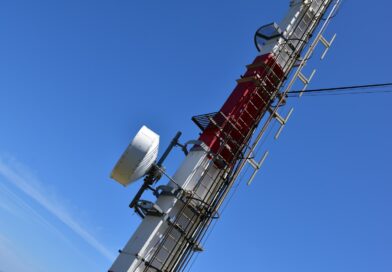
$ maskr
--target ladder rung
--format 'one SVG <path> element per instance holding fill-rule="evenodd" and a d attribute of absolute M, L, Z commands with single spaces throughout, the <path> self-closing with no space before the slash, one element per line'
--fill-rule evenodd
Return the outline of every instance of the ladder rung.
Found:
<path fill-rule="evenodd" d="M 183 212 L 182 214 L 184 218 L 186 218 L 188 221 L 193 222 L 192 219 Z"/>
<path fill-rule="evenodd" d="M 210 174 L 208 172 L 204 173 L 210 178 L 211 178 L 211 180 L 215 179 L 215 177 L 214 177 Z"/>
<path fill-rule="evenodd" d="M 240 134 L 242 135 L 241 130 L 235 125 L 237 124 L 235 124 L 228 119 L 227 120 L 232 127 Z"/>
<path fill-rule="evenodd" d="M 251 101 L 253 100 L 249 100 L 249 104 L 257 111 L 260 109 Z"/>
<path fill-rule="evenodd" d="M 245 127 L 249 128 L 250 127 L 240 115 L 238 118 L 238 120 L 240 120 L 245 126 Z"/>
<path fill-rule="evenodd" d="M 253 69 L 261 67 L 266 68 L 264 71 L 264 73 L 259 77 L 259 81 L 260 80 L 266 77 L 267 73 L 269 75 L 271 75 L 277 79 L 278 80 L 282 79 L 277 75 L 276 74 L 271 67 L 262 62 L 258 62 L 260 63 L 246 65 L 247 68 L 249 69 Z"/>
<path fill-rule="evenodd" d="M 236 143 L 236 141 L 231 135 L 232 131 L 225 131 L 221 130 L 221 133 L 224 135 L 218 135 L 214 134 L 218 137 L 227 145 L 229 142 L 233 142 Z M 237 131 L 241 134 L 241 133 L 238 129 Z M 240 120 L 240 117 L 239 118 Z"/>
<path fill-rule="evenodd" d="M 267 157 L 269 153 L 267 150 L 261 159 L 258 163 L 252 159 L 250 161 L 248 158 L 248 161 L 254 169 L 254 171 L 252 175 L 249 180 L 248 179 L 247 185 L 250 186 L 257 173 L 260 169 Z"/>
<path fill-rule="evenodd" d="M 272 96 L 272 92 L 271 92 L 264 86 L 258 86 L 262 88 L 262 91 L 261 89 L 262 93 L 265 93 L 269 95 L 270 96 Z"/>
<path fill-rule="evenodd" d="M 265 80 L 267 80 L 274 88 L 278 87 L 275 85 L 279 82 L 273 82 L 268 75 L 267 77 L 266 75 Z"/>
<path fill-rule="evenodd" d="M 169 250 L 163 243 L 162 245 L 162 249 L 170 254 L 171 254 L 171 250 Z"/>
<path fill-rule="evenodd" d="M 176 242 L 179 240 L 172 235 L 173 234 L 168 233 L 168 237 L 174 241 Z"/>
<path fill-rule="evenodd" d="M 202 182 L 201 181 L 200 186 L 205 187 L 203 188 L 208 190 L 210 188 L 208 187 Z"/>
<path fill-rule="evenodd" d="M 160 262 L 158 263 L 162 264 L 165 262 L 157 257 L 156 258 L 155 256 L 154 261 Z"/>
<path fill-rule="evenodd" d="M 239 130 L 238 128 L 235 124 L 231 122 L 229 118 L 228 118 L 222 114 L 222 115 L 226 120 L 233 128 L 234 129 L 242 135 L 240 128 Z M 222 127 L 219 127 L 217 123 L 212 119 L 214 118 L 209 118 L 212 123 L 222 132 L 224 132 Z"/>
<path fill-rule="evenodd" d="M 267 105 L 267 103 L 264 99 L 258 92 L 258 90 L 256 90 L 255 95 L 259 97 L 265 105 L 266 103 Z"/>
<path fill-rule="evenodd" d="M 246 108 L 245 106 L 243 113 L 245 112 L 254 122 L 256 119 L 257 118 L 253 116 Z"/>

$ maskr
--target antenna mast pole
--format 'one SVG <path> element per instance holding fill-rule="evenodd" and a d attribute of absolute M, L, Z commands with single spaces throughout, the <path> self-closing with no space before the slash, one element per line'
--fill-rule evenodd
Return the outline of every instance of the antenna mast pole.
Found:
<path fill-rule="evenodd" d="M 156 202 L 140 201 L 133 203 L 143 217 L 141 224 L 122 250 L 108 272 L 166 272 L 183 271 L 194 253 L 202 251 L 201 242 L 211 222 L 219 217 L 219 209 L 244 166 L 248 163 L 254 168 L 254 177 L 268 153 L 259 161 L 254 160 L 254 152 L 260 140 L 272 121 L 276 120 L 281 126 L 276 136 L 277 139 L 293 110 L 284 118 L 279 113 L 280 108 L 286 103 L 286 97 L 297 78 L 303 83 L 305 90 L 314 74 L 307 78 L 301 71 L 319 43 L 325 47 L 324 57 L 335 37 L 328 41 L 324 36 L 324 32 L 340 4 L 340 0 L 290 0 L 289 11 L 281 23 L 274 23 L 263 26 L 256 32 L 255 43 L 260 53 L 251 64 L 247 66 L 247 71 L 237 82 L 237 86 L 218 112 L 193 117 L 192 119 L 203 132 L 193 146 L 168 184 L 154 189 L 154 194 L 157 198 Z M 284 89 L 283 84 L 291 74 L 291 80 Z"/>

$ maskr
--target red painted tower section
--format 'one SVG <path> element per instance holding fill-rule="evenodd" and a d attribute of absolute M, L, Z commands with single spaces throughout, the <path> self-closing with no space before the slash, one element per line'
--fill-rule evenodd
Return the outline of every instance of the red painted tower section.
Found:
<path fill-rule="evenodd" d="M 238 80 L 238 84 L 218 113 L 213 117 L 209 126 L 204 130 L 199 139 L 210 147 L 211 151 L 220 155 L 226 164 L 232 164 L 233 160 L 238 152 L 246 141 L 249 134 L 258 122 L 267 111 L 271 103 L 275 98 L 279 84 L 283 79 L 284 73 L 282 69 L 277 63 L 273 54 L 268 54 L 257 57 L 252 64 L 247 66 L 248 69 L 242 78 Z"/>

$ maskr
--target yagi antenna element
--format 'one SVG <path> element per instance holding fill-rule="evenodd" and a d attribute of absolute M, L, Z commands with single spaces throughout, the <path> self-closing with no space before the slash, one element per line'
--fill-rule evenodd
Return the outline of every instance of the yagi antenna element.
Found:
<path fill-rule="evenodd" d="M 112 171 L 111 176 L 116 181 L 124 186 L 126 186 L 146 175 L 156 160 L 158 155 L 159 139 L 159 135 L 154 132 L 145 126 L 143 126 L 136 135 L 132 141 L 122 155 Z"/>

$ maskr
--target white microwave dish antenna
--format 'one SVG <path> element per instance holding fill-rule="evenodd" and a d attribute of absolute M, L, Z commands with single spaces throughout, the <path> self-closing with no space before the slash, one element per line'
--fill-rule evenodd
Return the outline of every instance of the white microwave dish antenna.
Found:
<path fill-rule="evenodd" d="M 122 155 L 112 171 L 111 178 L 115 180 L 124 186 L 126 186 L 134 182 L 142 177 L 147 174 L 153 164 L 156 160 L 158 155 L 159 142 L 160 136 L 145 126 L 143 126 L 136 135 L 132 141 Z"/>

